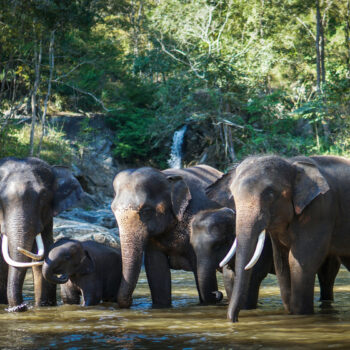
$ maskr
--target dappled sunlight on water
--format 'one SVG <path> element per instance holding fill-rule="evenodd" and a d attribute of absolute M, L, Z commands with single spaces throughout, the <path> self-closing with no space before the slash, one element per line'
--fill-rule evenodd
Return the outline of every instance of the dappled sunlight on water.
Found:
<path fill-rule="evenodd" d="M 240 312 L 240 323 L 232 324 L 226 320 L 227 300 L 217 306 L 199 306 L 197 294 L 192 273 L 180 272 L 173 272 L 173 307 L 169 309 L 152 309 L 149 291 L 144 271 L 142 273 L 135 293 L 133 307 L 127 310 L 118 309 L 116 304 L 101 304 L 95 307 L 84 308 L 79 306 L 61 305 L 57 307 L 31 308 L 26 313 L 12 314 L 5 312 L 5 306 L 0 306 L 0 349 L 48 349 L 52 348 L 71 349 L 121 348 L 126 349 L 221 349 L 225 348 L 240 349 L 304 349 L 305 347 L 315 349 L 350 349 L 350 274 L 342 269 L 337 278 L 335 292 L 336 301 L 332 308 L 320 309 L 318 301 L 318 287 L 315 296 L 315 316 L 290 316 L 283 311 L 275 276 L 268 277 L 263 283 L 260 294 L 259 309 Z M 26 302 L 33 304 L 32 285 L 30 276 L 26 279 L 25 288 Z"/>

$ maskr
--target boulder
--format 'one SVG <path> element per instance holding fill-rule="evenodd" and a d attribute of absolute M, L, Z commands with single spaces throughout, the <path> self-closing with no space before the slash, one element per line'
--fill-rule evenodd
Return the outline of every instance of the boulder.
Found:
<path fill-rule="evenodd" d="M 81 203 L 85 207 L 94 207 L 102 205 L 105 201 L 105 197 L 113 197 L 114 194 L 112 184 L 114 178 L 120 167 L 113 155 L 114 140 L 115 136 L 113 131 L 109 129 L 105 122 L 104 115 L 85 116 L 87 115 L 58 115 L 50 118 L 50 123 L 60 129 L 63 130 L 74 152 L 71 167 L 74 175 L 79 181 L 83 188 L 90 196 L 85 198 L 85 203 Z"/>
<path fill-rule="evenodd" d="M 70 238 L 75 239 L 80 241 L 93 240 L 100 243 L 110 246 L 114 248 L 120 248 L 119 233 L 118 228 L 108 229 L 102 226 L 97 225 L 81 221 L 77 221 L 64 219 L 60 218 L 54 218 L 54 226 L 53 230 L 54 234 L 54 239 L 57 240 L 61 238 Z"/>
<path fill-rule="evenodd" d="M 111 209 L 105 208 L 101 208 L 94 210 L 85 210 L 81 208 L 73 208 L 72 210 L 68 210 L 60 214 L 60 218 L 68 220 L 71 220 L 79 222 L 88 223 L 104 227 L 110 229 L 115 228 L 117 224 L 113 213 Z"/>

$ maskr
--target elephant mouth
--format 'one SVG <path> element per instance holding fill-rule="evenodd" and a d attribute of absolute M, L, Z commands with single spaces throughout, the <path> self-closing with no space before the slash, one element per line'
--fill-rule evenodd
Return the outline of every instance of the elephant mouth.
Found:
<path fill-rule="evenodd" d="M 56 281 L 57 283 L 62 284 L 67 282 L 69 278 L 68 274 L 65 273 L 64 269 L 63 269 L 60 267 L 56 267 L 52 272 L 52 276 Z"/>
<path fill-rule="evenodd" d="M 63 284 L 67 282 L 69 278 L 70 277 L 66 274 L 62 273 L 54 273 L 52 277 L 53 277 L 53 279 L 57 282 L 55 283 L 62 284 Z"/>
<path fill-rule="evenodd" d="M 252 268 L 257 262 L 262 252 L 264 245 L 266 234 L 265 230 L 263 230 L 260 234 L 258 238 L 258 240 L 255 251 L 253 256 L 249 262 L 245 267 L 245 270 L 248 270 Z M 220 262 L 219 267 L 222 267 L 221 268 L 227 264 L 235 254 L 237 247 L 237 238 L 236 238 L 230 250 L 222 261 Z"/>

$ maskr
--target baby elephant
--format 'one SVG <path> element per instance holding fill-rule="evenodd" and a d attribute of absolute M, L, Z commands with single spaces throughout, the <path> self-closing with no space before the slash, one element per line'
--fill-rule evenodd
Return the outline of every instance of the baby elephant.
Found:
<path fill-rule="evenodd" d="M 84 306 L 96 305 L 101 301 L 105 301 L 116 302 L 121 278 L 122 266 L 120 250 L 115 249 L 93 241 L 80 242 L 72 239 L 63 238 L 57 241 L 51 246 L 44 263 L 42 271 L 45 279 L 52 283 L 61 285 L 61 295 L 64 303 L 69 304 L 80 304 L 80 296 L 82 296 Z"/>

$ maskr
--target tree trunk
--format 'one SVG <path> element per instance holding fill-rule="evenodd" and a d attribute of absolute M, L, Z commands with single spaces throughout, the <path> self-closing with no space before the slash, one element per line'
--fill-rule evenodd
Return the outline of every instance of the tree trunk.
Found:
<path fill-rule="evenodd" d="M 42 52 L 42 41 L 40 41 L 39 46 L 39 53 L 37 50 L 37 46 L 35 43 L 34 49 L 34 53 L 35 73 L 35 77 L 34 86 L 31 99 L 32 115 L 31 129 L 30 138 L 30 156 L 33 156 L 34 152 L 34 135 L 36 120 L 36 108 L 37 102 L 36 100 L 37 96 L 37 92 L 40 80 L 40 71 Z"/>
<path fill-rule="evenodd" d="M 321 23 L 320 9 L 319 4 L 319 0 L 316 0 L 316 38 L 315 42 L 316 48 L 316 63 L 317 83 L 317 91 L 320 92 L 321 86 L 321 64 L 320 43 Z"/>
<path fill-rule="evenodd" d="M 320 23 L 320 56 L 321 80 L 321 84 L 325 84 L 326 79 L 325 76 L 326 72 L 325 71 L 325 43 L 324 28 L 324 24 L 322 20 Z"/>
<path fill-rule="evenodd" d="M 40 155 L 42 144 L 43 139 L 45 132 L 45 126 L 48 102 L 50 98 L 52 81 L 53 74 L 54 68 L 54 45 L 55 35 L 55 31 L 54 29 L 51 33 L 49 51 L 49 57 L 50 71 L 49 75 L 48 88 L 44 103 L 44 110 L 42 114 L 41 123 L 41 134 L 39 143 L 38 147 L 37 156 L 38 158 Z"/>
<path fill-rule="evenodd" d="M 347 10 L 346 21 L 345 36 L 347 52 L 347 56 L 346 61 L 347 62 L 348 78 L 350 75 L 350 0 L 348 0 L 347 3 Z"/>

